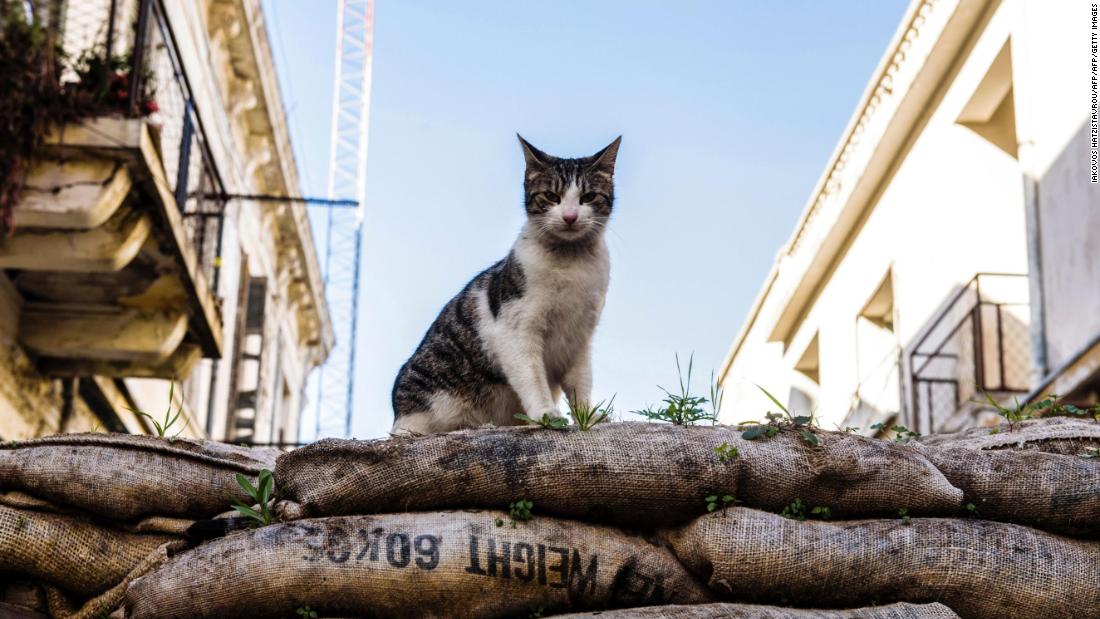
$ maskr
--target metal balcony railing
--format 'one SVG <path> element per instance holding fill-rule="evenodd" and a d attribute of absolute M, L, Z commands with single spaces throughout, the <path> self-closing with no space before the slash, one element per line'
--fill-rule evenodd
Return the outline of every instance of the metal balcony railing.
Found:
<path fill-rule="evenodd" d="M 193 245 L 201 269 L 213 291 L 218 290 L 225 201 L 211 197 L 226 193 L 209 148 L 205 129 L 197 109 L 190 80 L 184 70 L 177 42 L 167 17 L 163 0 L 69 0 L 62 3 L 59 33 L 65 55 L 71 59 L 95 55 L 123 60 L 128 70 L 128 116 L 148 115 L 149 121 L 158 128 L 161 159 L 178 208 L 183 217 L 188 238 Z M 35 10 L 47 15 L 50 0 L 37 0 Z M 155 106 L 147 107 L 144 98 L 150 92 Z M 71 80 L 76 76 L 71 74 L 61 78 Z"/>
<path fill-rule="evenodd" d="M 963 286 L 924 331 L 923 336 L 906 352 L 910 406 L 909 423 L 924 432 L 954 431 L 970 424 L 982 409 L 985 393 L 1002 400 L 1012 394 L 1026 393 L 1029 386 L 1029 341 L 1028 282 L 1027 275 L 980 273 Z"/>

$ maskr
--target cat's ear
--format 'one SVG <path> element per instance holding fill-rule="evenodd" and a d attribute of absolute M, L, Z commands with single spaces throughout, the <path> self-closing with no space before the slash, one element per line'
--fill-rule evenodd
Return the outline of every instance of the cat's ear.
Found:
<path fill-rule="evenodd" d="M 536 148 L 524 139 L 521 135 L 517 133 L 517 137 L 522 147 L 526 164 L 528 169 L 538 169 L 546 167 L 549 164 L 550 156 Z"/>
<path fill-rule="evenodd" d="M 592 162 L 589 167 L 610 173 L 613 173 L 621 139 L 620 135 L 610 144 L 589 158 Z"/>

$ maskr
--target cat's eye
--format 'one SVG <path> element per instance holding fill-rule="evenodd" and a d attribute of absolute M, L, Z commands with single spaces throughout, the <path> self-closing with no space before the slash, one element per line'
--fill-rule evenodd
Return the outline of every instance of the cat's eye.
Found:
<path fill-rule="evenodd" d="M 589 192 L 582 195 L 580 198 L 581 203 L 592 203 L 596 201 L 600 198 L 601 194 L 593 192 Z"/>
<path fill-rule="evenodd" d="M 537 195 L 549 203 L 555 204 L 560 202 L 560 196 L 553 192 L 542 192 Z"/>

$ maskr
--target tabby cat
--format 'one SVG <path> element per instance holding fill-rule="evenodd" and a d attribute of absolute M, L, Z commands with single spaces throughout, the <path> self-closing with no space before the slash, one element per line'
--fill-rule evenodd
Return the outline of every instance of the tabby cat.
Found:
<path fill-rule="evenodd" d="M 591 343 L 603 307 L 609 279 L 609 257 L 604 235 L 613 206 L 613 174 L 621 137 L 590 157 L 560 158 L 545 154 L 518 135 L 526 163 L 524 186 L 527 220 L 507 256 L 475 277 L 442 310 L 409 360 L 399 371 L 391 394 L 395 417 L 392 433 L 423 434 L 488 425 L 520 424 L 515 415 L 521 412 L 534 419 L 561 416 L 557 405 L 563 392 L 571 403 L 589 403 L 592 389 Z"/>

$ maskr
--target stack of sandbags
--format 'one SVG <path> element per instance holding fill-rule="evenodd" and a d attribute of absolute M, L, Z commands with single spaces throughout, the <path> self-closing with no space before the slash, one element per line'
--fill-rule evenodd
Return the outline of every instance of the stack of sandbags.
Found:
<path fill-rule="evenodd" d="M 1062 417 L 1052 417 L 1002 425 L 997 428 L 977 428 L 958 433 L 923 437 L 915 445 L 945 476 L 953 484 L 965 493 L 972 514 L 985 519 L 1016 523 L 1078 537 L 1100 537 L 1100 452 L 1095 451 L 1100 444 L 1100 422 Z"/>
<path fill-rule="evenodd" d="M 889 516 L 905 505 L 913 515 L 955 514 L 963 507 L 963 496 L 921 453 L 900 445 L 849 434 L 819 432 L 820 445 L 811 449 L 795 431 L 785 430 L 774 437 L 747 441 L 735 427 L 686 427 L 663 424 L 623 422 L 598 426 L 590 431 L 548 431 L 532 427 L 487 429 L 374 441 L 325 440 L 280 457 L 274 476 L 282 496 L 300 505 L 296 512 L 305 515 L 335 515 L 460 508 L 499 508 L 521 498 L 533 501 L 540 513 L 646 528 L 682 523 L 705 512 L 707 495 L 731 495 L 744 505 L 778 512 L 797 498 L 811 505 L 828 505 L 835 517 Z M 722 457 L 719 448 L 737 449 L 739 457 Z M 907 486 L 903 502 L 897 488 Z"/>
<path fill-rule="evenodd" d="M 988 449 L 936 442 L 901 444 L 815 429 L 816 445 L 789 427 L 750 442 L 735 428 L 614 422 L 588 431 L 500 428 L 374 441 L 326 440 L 280 457 L 275 472 L 282 524 L 234 533 L 177 555 L 128 586 L 126 606 L 131 619 L 186 617 L 283 617 L 308 608 L 324 616 L 504 618 L 583 612 L 619 617 L 923 618 L 1100 617 L 1100 545 L 1089 539 L 1073 539 L 1050 531 L 1087 535 L 1100 489 L 1099 460 L 1026 449 Z M 1042 497 L 1010 506 L 1006 501 L 1023 496 Z"/>
<path fill-rule="evenodd" d="M 603 608 L 675 603 L 692 605 L 716 599 L 709 589 L 691 576 L 668 549 L 650 539 L 608 527 L 544 517 L 513 526 L 497 526 L 497 520 L 508 521 L 508 513 L 487 511 L 450 511 L 308 519 L 233 534 L 184 553 L 154 572 L 134 582 L 127 594 L 127 605 L 134 619 L 189 619 L 201 617 L 284 617 L 306 606 L 334 616 L 407 617 L 525 617 L 542 609 Z"/>
<path fill-rule="evenodd" d="M 232 502 L 249 500 L 234 478 L 239 472 L 255 480 L 261 469 L 273 467 L 274 453 L 206 442 L 125 435 L 79 434 L 0 444 L 0 572 L 29 578 L 46 588 L 51 612 L 54 616 L 92 617 L 109 612 L 120 604 L 126 586 L 132 579 L 165 560 L 170 552 L 183 547 L 182 534 L 195 519 L 212 517 L 231 508 Z"/>
<path fill-rule="evenodd" d="M 792 520 L 770 513 L 744 508 L 730 508 L 662 533 L 680 560 L 725 598 L 797 606 L 853 606 L 873 601 L 941 602 L 964 618 L 1045 619 L 1055 617 L 1100 617 L 1100 546 L 1020 526 L 974 519 L 934 518 L 821 522 Z"/>

